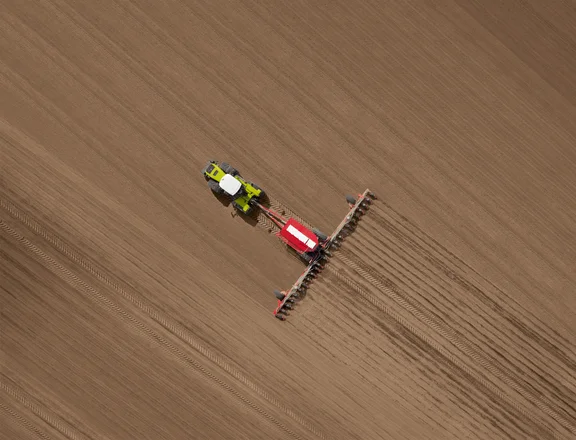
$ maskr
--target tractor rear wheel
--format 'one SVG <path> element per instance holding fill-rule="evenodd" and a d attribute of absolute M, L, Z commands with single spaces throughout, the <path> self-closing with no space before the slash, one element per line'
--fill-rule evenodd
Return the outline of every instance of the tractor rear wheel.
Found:
<path fill-rule="evenodd" d="M 227 174 L 229 174 L 233 176 L 235 176 L 239 174 L 238 170 L 237 170 L 231 166 L 227 163 L 224 162 L 220 164 L 220 168 Z"/>
<path fill-rule="evenodd" d="M 257 190 L 260 190 L 261 192 L 258 198 L 263 198 L 265 196 L 265 192 L 257 185 L 251 182 L 250 181 L 250 185 Z"/>
<path fill-rule="evenodd" d="M 218 182 L 217 182 L 213 180 L 209 180 L 208 185 L 212 192 L 216 194 L 222 194 L 223 192 L 222 188 L 219 186 Z"/>
<path fill-rule="evenodd" d="M 323 242 L 327 240 L 328 238 L 328 236 L 317 229 L 313 228 L 315 229 L 312 229 L 312 232 L 316 235 L 319 240 Z"/>

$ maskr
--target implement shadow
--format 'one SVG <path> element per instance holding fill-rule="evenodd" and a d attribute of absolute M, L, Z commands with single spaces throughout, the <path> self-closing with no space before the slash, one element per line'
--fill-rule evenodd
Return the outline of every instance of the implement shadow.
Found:
<path fill-rule="evenodd" d="M 256 227 L 258 225 L 260 216 L 264 215 L 258 207 L 253 207 L 252 211 L 248 214 L 242 214 L 232 206 L 231 216 L 238 217 L 242 219 L 245 223 L 252 227 Z M 270 208 L 270 202 L 268 197 L 265 192 L 259 199 L 259 203 L 266 208 Z M 223 195 L 215 195 L 216 197 L 223 205 L 228 207 L 232 204 L 230 199 Z"/>

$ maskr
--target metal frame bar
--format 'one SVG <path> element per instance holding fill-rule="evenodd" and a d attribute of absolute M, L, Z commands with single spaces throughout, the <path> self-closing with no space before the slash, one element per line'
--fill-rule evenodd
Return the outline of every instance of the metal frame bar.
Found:
<path fill-rule="evenodd" d="M 269 217 L 281 230 L 287 221 L 284 217 L 270 208 L 268 208 L 257 202 L 257 203 L 254 204 L 263 211 L 267 217 Z"/>

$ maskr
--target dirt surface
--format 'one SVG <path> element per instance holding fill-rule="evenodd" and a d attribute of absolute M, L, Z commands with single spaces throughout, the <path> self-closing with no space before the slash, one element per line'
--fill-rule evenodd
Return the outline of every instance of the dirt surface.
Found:
<path fill-rule="evenodd" d="M 5 0 L 0 6 L 0 179 L 0 262 L 1 312 L 0 439 L 418 439 L 575 439 L 576 429 L 576 8 L 571 0 L 358 2 L 139 0 Z M 371 189 L 380 197 L 285 323 L 272 318 L 274 288 L 288 288 L 303 269 L 260 219 L 256 224 L 235 216 L 212 196 L 199 172 L 208 159 L 226 160 L 267 191 L 273 203 L 329 233 L 346 214 L 345 194 Z"/>

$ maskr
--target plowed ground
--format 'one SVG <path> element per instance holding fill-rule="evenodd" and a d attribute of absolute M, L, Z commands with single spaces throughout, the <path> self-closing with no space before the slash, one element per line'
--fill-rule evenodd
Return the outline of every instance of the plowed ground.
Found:
<path fill-rule="evenodd" d="M 573 439 L 576 435 L 576 123 L 576 9 L 569 1 L 477 2 L 466 1 L 338 2 L 273 1 L 107 0 L 96 2 L 63 0 L 7 1 L 0 4 L 0 304 L 1 308 L 0 439 L 438 439 Z M 271 232 L 267 219 L 234 217 L 207 189 L 199 171 L 210 158 L 229 161 L 268 192 L 271 205 L 329 233 L 346 213 L 344 194 L 370 188 L 380 197 L 284 323 L 273 318 L 273 288 L 288 288 L 304 267 Z"/>

